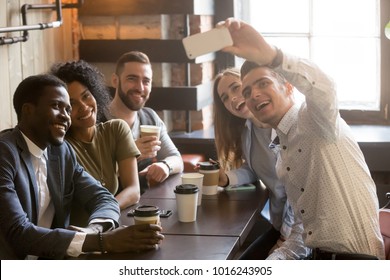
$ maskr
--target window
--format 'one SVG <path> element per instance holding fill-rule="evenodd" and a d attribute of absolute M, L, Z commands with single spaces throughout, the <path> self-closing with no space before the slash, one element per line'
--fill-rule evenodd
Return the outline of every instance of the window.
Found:
<path fill-rule="evenodd" d="M 320 66 L 329 75 L 336 81 L 341 115 L 350 123 L 362 123 L 379 124 L 388 123 L 388 105 L 390 98 L 390 40 L 385 37 L 385 25 L 390 19 L 390 1 L 386 0 L 249 0 L 242 0 L 242 7 L 243 19 L 258 29 L 270 43 L 275 44 L 286 52 L 310 59 Z"/>

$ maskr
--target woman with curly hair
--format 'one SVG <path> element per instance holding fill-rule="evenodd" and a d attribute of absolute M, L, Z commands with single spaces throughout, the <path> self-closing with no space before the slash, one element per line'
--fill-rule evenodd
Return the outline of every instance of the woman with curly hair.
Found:
<path fill-rule="evenodd" d="M 72 61 L 53 65 L 50 72 L 62 80 L 67 84 L 70 101 L 72 107 L 71 118 L 72 124 L 66 136 L 66 140 L 72 145 L 82 166 L 115 196 L 119 204 L 121 210 L 138 202 L 140 197 L 137 163 L 136 159 L 140 153 L 134 142 L 131 131 L 126 122 L 118 119 L 97 123 L 104 114 L 105 107 L 109 102 L 109 92 L 104 82 L 104 75 L 95 67 L 82 60 L 77 61 Z M 123 190 L 118 193 L 119 184 Z M 83 208 L 88 208 L 88 205 L 83 206 Z"/>

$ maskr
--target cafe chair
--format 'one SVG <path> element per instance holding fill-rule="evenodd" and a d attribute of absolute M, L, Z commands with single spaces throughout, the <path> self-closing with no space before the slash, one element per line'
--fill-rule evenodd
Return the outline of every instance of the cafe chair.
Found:
<path fill-rule="evenodd" d="M 379 210 L 379 220 L 380 228 L 384 243 L 385 249 L 385 258 L 390 261 L 390 209 L 388 208 L 390 205 L 390 192 L 389 192 L 385 194 L 387 195 L 386 196 L 389 201 L 388 202 L 384 207 Z"/>

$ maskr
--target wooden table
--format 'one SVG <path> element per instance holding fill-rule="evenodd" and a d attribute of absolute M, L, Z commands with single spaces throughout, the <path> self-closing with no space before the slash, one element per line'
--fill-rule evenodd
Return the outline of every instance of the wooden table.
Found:
<path fill-rule="evenodd" d="M 86 255 L 79 257 L 79 259 L 97 260 L 101 259 L 118 260 L 197 260 L 217 260 L 232 259 L 239 248 L 238 241 L 238 237 L 207 236 L 187 235 L 172 235 L 166 234 L 162 245 L 156 250 L 147 251 L 142 253 L 125 253 Z"/>
<path fill-rule="evenodd" d="M 232 259 L 242 245 L 256 220 L 256 216 L 259 215 L 259 206 L 261 210 L 267 200 L 267 192 L 259 184 L 255 190 L 250 190 L 230 192 L 226 192 L 221 188 L 217 194 L 208 196 L 203 195 L 201 206 L 198 206 L 197 214 L 197 218 L 196 222 L 184 223 L 178 221 L 175 195 L 173 191 L 176 185 L 180 184 L 181 179 L 179 174 L 173 175 L 160 185 L 151 188 L 144 193 L 141 198 L 140 203 L 122 211 L 120 221 L 121 225 L 132 225 L 134 222 L 133 218 L 127 216 L 127 212 L 131 209 L 142 204 L 158 206 L 160 209 L 173 210 L 173 215 L 167 218 L 161 218 L 161 223 L 165 237 L 159 249 L 137 254 L 133 253 L 119 254 L 91 255 L 86 258 L 91 259 L 165 259 L 169 260 L 180 259 L 199 259 L 203 260 L 214 259 Z"/>

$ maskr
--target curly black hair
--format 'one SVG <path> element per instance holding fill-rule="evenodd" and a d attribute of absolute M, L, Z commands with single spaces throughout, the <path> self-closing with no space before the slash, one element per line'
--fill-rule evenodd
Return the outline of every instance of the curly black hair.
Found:
<path fill-rule="evenodd" d="M 76 81 L 82 84 L 87 87 L 96 100 L 97 106 L 97 123 L 105 120 L 104 111 L 105 113 L 106 108 L 110 102 L 110 93 L 108 88 L 105 83 L 104 76 L 96 67 L 90 64 L 83 60 L 79 60 L 77 61 L 61 62 L 53 65 L 50 70 L 50 74 L 55 75 L 66 83 L 68 84 Z"/>

